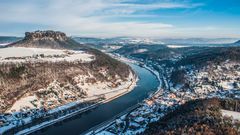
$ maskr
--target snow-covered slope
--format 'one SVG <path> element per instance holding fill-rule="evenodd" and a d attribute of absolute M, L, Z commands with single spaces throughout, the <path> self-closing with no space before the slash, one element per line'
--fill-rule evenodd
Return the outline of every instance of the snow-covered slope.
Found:
<path fill-rule="evenodd" d="M 50 61 L 54 62 L 61 61 L 76 61 L 89 62 L 93 60 L 94 60 L 94 55 L 87 53 L 83 51 L 79 51 L 63 50 L 52 49 L 34 48 L 16 47 L 10 47 L 8 48 L 0 48 L 0 63 L 9 62 L 14 62 L 39 61 Z"/>

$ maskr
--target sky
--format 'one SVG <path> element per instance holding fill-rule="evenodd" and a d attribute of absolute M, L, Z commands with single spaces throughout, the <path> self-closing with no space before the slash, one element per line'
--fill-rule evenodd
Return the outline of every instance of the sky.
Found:
<path fill-rule="evenodd" d="M 142 37 L 165 38 L 236 38 L 240 38 L 240 0 L 0 0 L 0 35 L 19 36 L 23 36 L 26 31 L 45 30 L 55 30 L 64 32 L 72 36 L 97 37 Z"/>

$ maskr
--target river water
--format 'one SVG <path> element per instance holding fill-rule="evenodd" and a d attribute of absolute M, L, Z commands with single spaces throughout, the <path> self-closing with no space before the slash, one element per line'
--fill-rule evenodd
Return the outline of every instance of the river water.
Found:
<path fill-rule="evenodd" d="M 157 90 L 159 83 L 156 77 L 156 76 L 146 69 L 134 64 L 129 64 L 139 77 L 139 81 L 137 82 L 137 86 L 130 92 L 122 96 L 104 104 L 103 104 L 92 110 L 72 117 L 72 118 L 68 119 L 36 132 L 36 133 L 33 134 L 44 135 L 78 135 L 99 124 L 108 120 L 109 120 L 118 114 L 122 112 L 130 107 L 135 105 L 139 102 L 140 102 L 149 96 L 149 94 Z"/>

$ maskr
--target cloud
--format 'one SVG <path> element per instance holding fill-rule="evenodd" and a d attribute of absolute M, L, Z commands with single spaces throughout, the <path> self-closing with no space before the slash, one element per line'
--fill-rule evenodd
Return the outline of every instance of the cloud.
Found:
<path fill-rule="evenodd" d="M 135 15 L 139 17 L 143 16 L 148 17 L 154 16 L 146 13 L 146 12 L 154 10 L 167 9 L 182 9 L 194 8 L 203 5 L 198 3 L 182 3 L 172 2 L 168 0 L 163 2 L 144 3 L 132 2 L 128 0 L 68 0 L 70 1 L 62 0 L 43 0 L 39 1 L 29 0 L 14 0 L 12 1 L 6 1 L 0 4 L 0 16 L 1 20 L 0 25 L 4 23 L 10 23 L 21 24 L 20 26 L 34 25 L 45 26 L 42 28 L 49 29 L 54 29 L 64 31 L 72 35 L 100 36 L 104 37 L 105 36 L 109 37 L 110 36 L 162 36 L 168 34 L 174 33 L 175 26 L 172 25 L 172 24 L 160 22 L 147 22 L 144 20 L 128 20 L 115 22 L 112 18 L 121 18 L 122 16 L 134 18 Z M 30 28 L 26 30 L 31 30 L 34 28 Z"/>
<path fill-rule="evenodd" d="M 123 15 L 127 15 L 125 14 L 131 15 L 138 12 L 145 11 L 161 9 L 165 9 L 186 8 L 192 8 L 200 5 L 201 4 L 167 3 L 153 3 L 149 4 L 127 3 L 122 3 L 126 0 L 73 0 L 69 1 L 63 0 L 50 0 L 52 1 L 44 0 L 38 1 L 38 2 L 30 0 L 23 0 L 23 2 L 15 1 L 15 3 L 11 2 L 5 3 L 1 3 L 0 10 L 2 13 L 0 16 L 6 21 L 15 19 L 15 21 L 31 21 L 32 18 L 35 18 L 50 17 L 61 14 L 63 19 L 65 16 L 86 17 L 99 17 L 107 15 L 116 15 L 114 16 Z"/>
<path fill-rule="evenodd" d="M 170 9 L 187 8 L 192 8 L 200 6 L 202 6 L 202 4 L 193 4 L 175 3 L 162 3 L 144 4 L 139 4 L 120 3 L 116 4 L 111 4 L 111 6 L 105 9 L 100 13 L 111 14 L 116 14 L 120 15 L 125 14 L 132 14 L 138 12 L 148 11 L 160 9 Z"/>

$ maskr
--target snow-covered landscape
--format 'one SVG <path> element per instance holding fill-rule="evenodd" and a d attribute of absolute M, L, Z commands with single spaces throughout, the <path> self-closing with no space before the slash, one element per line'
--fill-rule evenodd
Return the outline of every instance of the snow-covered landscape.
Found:
<path fill-rule="evenodd" d="M 16 47 L 11 47 L 9 48 L 1 48 L 0 51 L 0 57 L 1 63 L 12 62 L 21 62 L 32 61 L 30 62 L 39 61 L 48 61 L 52 62 L 67 61 L 73 62 L 74 61 L 91 62 L 90 61 L 94 60 L 94 56 L 90 54 L 86 53 L 82 51 L 76 51 L 62 50 L 50 49 L 34 48 Z"/>
<path fill-rule="evenodd" d="M 188 46 L 180 45 L 167 45 L 167 47 L 172 48 L 183 48 Z"/>
<path fill-rule="evenodd" d="M 227 110 L 223 110 L 223 108 L 221 111 L 224 117 L 225 116 L 231 117 L 235 120 L 240 120 L 240 112 L 231 111 Z"/>
<path fill-rule="evenodd" d="M 240 29 L 239 25 L 240 19 L 240 0 L 91 0 L 22 0 L 0 0 L 0 128 L 0 135 L 131 135 L 240 135 Z"/>
<path fill-rule="evenodd" d="M 49 31 L 36 31 L 31 33 L 25 33 L 25 38 L 19 41 L 0 48 L 0 93 L 0 112 L 0 134 L 8 132 L 13 132 L 17 129 L 20 134 L 25 134 L 25 130 L 20 131 L 19 127 L 31 126 L 33 130 L 40 129 L 47 126 L 96 107 L 99 105 L 110 101 L 131 91 L 136 85 L 138 79 L 134 71 L 125 64 L 120 62 L 101 52 L 79 44 L 61 32 Z M 35 128 L 39 123 L 42 126 Z"/>
<path fill-rule="evenodd" d="M 195 69 L 191 66 L 181 67 L 181 69 L 187 69 L 186 82 L 190 83 L 189 87 L 185 87 L 184 85 L 176 85 L 175 87 L 171 81 L 166 78 L 170 78 L 170 75 L 164 76 L 164 72 L 167 72 L 169 75 L 173 70 L 173 68 L 168 68 L 164 69 L 162 65 L 155 64 L 154 62 L 149 61 L 150 65 L 158 66 L 159 70 L 158 75 L 162 85 L 160 86 L 165 86 L 165 88 L 159 86 L 159 90 L 141 103 L 138 105 L 140 106 L 135 109 L 127 112 L 111 122 L 111 123 L 106 124 L 101 127 L 88 132 L 88 134 L 106 135 L 111 134 L 111 135 L 120 134 L 127 134 L 127 135 L 143 133 L 146 129 L 148 124 L 155 122 L 164 117 L 165 115 L 174 110 L 179 106 L 189 101 L 199 99 L 217 98 L 224 99 L 240 99 L 239 82 L 239 63 L 227 61 L 215 66 L 213 65 L 206 66 L 201 69 L 192 70 Z M 231 117 L 235 120 L 239 120 L 239 112 L 230 111 L 226 110 L 222 110 L 222 115 L 225 116 Z"/>
<path fill-rule="evenodd" d="M 124 82 L 120 78 L 115 82 L 103 82 L 97 81 L 92 82 L 87 80 L 96 78 L 89 73 L 86 75 L 81 75 L 75 76 L 74 80 L 77 84 L 75 86 L 68 84 L 62 87 L 59 82 L 55 81 L 49 84 L 46 89 L 40 89 L 34 93 L 28 94 L 17 100 L 10 109 L 5 112 L 9 114 L 8 116 L 2 115 L 0 120 L 4 122 L 3 123 L 0 128 L 2 133 L 16 126 L 20 126 L 22 122 L 22 124 L 27 124 L 31 122 L 34 117 L 40 117 L 44 115 L 50 115 L 56 113 L 60 111 L 66 111 L 69 109 L 84 103 L 93 102 L 94 104 L 107 102 L 112 100 L 120 96 L 129 92 L 136 86 L 137 77 L 131 70 L 128 77 Z M 17 48 L 7 50 L 13 51 L 17 51 L 21 50 L 23 53 L 19 53 L 18 57 L 24 57 L 32 55 L 40 54 L 44 53 L 46 55 L 61 55 L 65 53 L 65 52 L 61 50 L 41 49 Z M 83 56 L 75 58 L 76 62 L 80 57 L 84 62 L 92 60 L 92 55 L 84 54 L 81 52 L 78 54 Z M 0 56 L 8 57 L 12 55 L 6 53 Z M 85 106 L 85 108 L 91 108 L 92 103 L 88 106 Z M 108 73 L 102 69 L 103 75 Z M 43 124 L 43 128 L 45 124 L 49 125 L 49 122 Z M 44 110 L 42 108 L 50 110 L 48 111 Z M 23 54 L 26 50 L 28 53 Z M 21 116 L 26 113 L 28 115 Z"/>
<path fill-rule="evenodd" d="M 149 97 L 142 102 L 136 105 L 134 109 L 126 112 L 110 122 L 104 124 L 99 127 L 88 132 L 88 134 L 136 134 L 143 133 L 147 128 L 150 123 L 156 122 L 178 107 L 189 101 L 200 99 L 216 98 L 223 99 L 240 99 L 239 84 L 240 66 L 238 62 L 227 60 L 217 65 L 211 64 L 198 68 L 193 65 L 181 66 L 176 69 L 163 63 L 152 60 L 147 60 L 124 57 L 118 54 L 107 53 L 112 57 L 126 63 L 133 63 L 145 68 L 155 75 L 160 84 L 155 93 L 149 95 Z M 5 113 L 9 115 L 3 115 L 1 119 L 4 123 L 1 128 L 3 132 L 8 130 L 14 127 L 32 123 L 34 119 L 53 115 L 55 118 L 48 121 L 44 121 L 38 126 L 33 126 L 29 129 L 19 131 L 19 134 L 31 133 L 52 124 L 62 120 L 83 111 L 90 109 L 100 104 L 108 102 L 131 91 L 136 85 L 138 79 L 134 72 L 130 71 L 128 77 L 123 81 L 120 76 L 115 75 L 115 82 L 100 81 L 90 72 L 83 74 L 75 75 L 73 79 L 75 85 L 68 83 L 63 85 L 56 80 L 50 83 L 47 87 L 40 89 L 33 93 L 26 94 L 17 100 Z M 4 48 L 7 53 L 1 53 L 2 64 L 15 59 L 17 64 L 20 57 L 21 63 L 29 61 L 34 62 L 44 61 L 55 62 L 67 61 L 70 62 L 90 63 L 96 59 L 94 55 L 80 51 L 59 50 L 47 49 L 27 48 L 20 47 L 16 48 Z M 179 70 L 185 70 L 184 84 L 174 82 L 171 78 L 173 73 Z M 238 112 L 226 110 L 222 110 L 222 116 L 230 117 L 239 121 Z M 106 68 L 102 68 L 97 72 L 111 80 Z M 185 58 L 180 55 L 171 57 L 169 60 L 175 63 Z M 143 53 L 149 51 L 145 49 L 139 49 L 136 53 Z M 179 49 L 186 46 L 169 46 L 169 48 Z M 13 57 L 19 48 L 22 52 Z M 64 112 L 64 115 L 59 115 L 58 112 Z M 56 59 L 53 61 L 50 59 Z"/>

